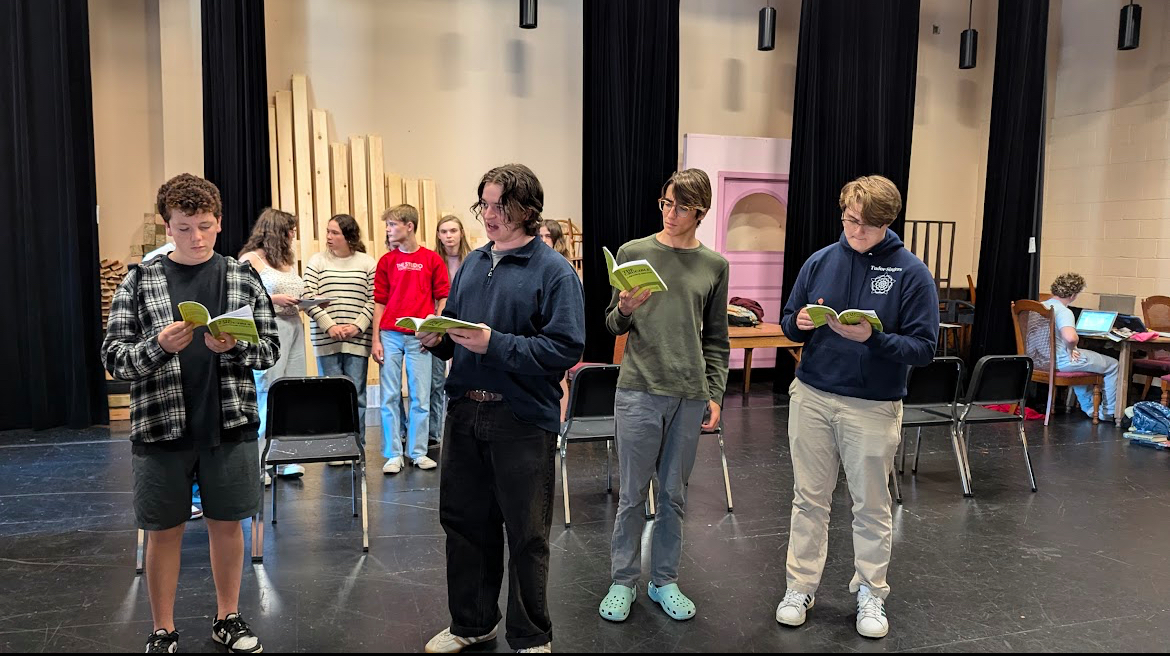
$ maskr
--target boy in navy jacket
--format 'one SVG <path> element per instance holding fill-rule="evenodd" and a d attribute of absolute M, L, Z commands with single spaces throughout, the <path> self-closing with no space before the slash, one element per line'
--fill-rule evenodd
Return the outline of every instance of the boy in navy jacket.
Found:
<path fill-rule="evenodd" d="M 891 180 L 878 176 L 864 176 L 845 185 L 839 199 L 843 232 L 840 241 L 815 253 L 803 266 L 783 312 L 782 327 L 787 337 L 805 344 L 790 394 L 789 435 L 795 483 L 787 561 L 787 591 L 776 612 L 776 621 L 789 626 L 803 625 L 826 561 L 830 505 L 839 467 L 843 464 L 853 502 L 855 571 L 849 590 L 858 594 L 856 628 L 863 637 L 883 638 L 889 630 L 883 603 L 890 590 L 885 580 L 891 553 L 891 500 L 887 482 L 901 435 L 902 404 L 909 368 L 930 363 L 935 350 L 939 325 L 937 292 L 929 270 L 888 227 L 901 211 L 901 195 Z M 816 328 L 806 308 L 808 304 L 823 304 L 839 311 L 850 309 L 874 310 L 883 325 L 880 332 L 865 321 L 848 326 L 829 316 L 827 325 Z"/>

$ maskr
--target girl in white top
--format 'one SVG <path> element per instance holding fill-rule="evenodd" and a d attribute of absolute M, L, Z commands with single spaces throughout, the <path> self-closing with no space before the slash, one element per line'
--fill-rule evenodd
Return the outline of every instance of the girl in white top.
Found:
<path fill-rule="evenodd" d="M 305 377 L 306 373 L 304 330 L 297 304 L 303 295 L 304 285 L 295 268 L 295 252 L 293 245 L 297 235 L 297 219 L 291 214 L 267 207 L 259 217 L 248 240 L 240 253 L 240 261 L 250 263 L 258 272 L 273 303 L 279 338 L 280 355 L 275 365 L 266 371 L 255 371 L 258 407 L 260 416 L 259 447 L 263 451 L 266 426 L 268 391 L 274 381 L 282 377 Z M 277 473 L 282 476 L 295 477 L 303 475 L 304 467 L 295 464 L 281 467 Z"/>

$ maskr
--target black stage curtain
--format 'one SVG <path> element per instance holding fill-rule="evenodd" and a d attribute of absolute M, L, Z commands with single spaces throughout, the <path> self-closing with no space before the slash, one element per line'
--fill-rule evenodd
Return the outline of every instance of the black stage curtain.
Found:
<path fill-rule="evenodd" d="M 0 160 L 0 270 L 6 289 L 4 340 L 0 340 L 0 358 L 6 369 L 0 388 L 0 429 L 26 428 L 83 427 L 108 421 L 104 374 L 98 356 L 102 333 L 98 271 L 98 244 L 88 11 L 86 3 L 73 0 L 8 0 L 0 3 L 0 46 Z"/>
<path fill-rule="evenodd" d="M 203 0 L 201 8 L 202 22 L 204 129 L 204 176 L 219 187 L 223 202 L 223 229 L 217 240 L 216 250 L 222 254 L 236 256 L 245 243 L 261 210 L 271 205 L 271 191 L 267 109 L 268 103 L 263 0 Z"/>
<path fill-rule="evenodd" d="M 999 6 L 983 226 L 978 274 L 978 296 L 970 357 L 974 359 L 990 354 L 1014 354 L 1016 350 L 1010 307 L 1014 300 L 1035 297 L 1038 274 L 1045 111 L 1046 48 L 1049 5 L 1047 0 L 1024 2 L 1001 0 Z M 1028 252 L 1032 236 L 1036 239 L 1034 252 Z"/>
<path fill-rule="evenodd" d="M 603 245 L 615 252 L 624 242 L 662 230 L 661 217 L 656 205 L 661 186 L 676 169 L 678 162 L 678 110 L 679 0 L 591 0 L 584 5 L 584 69 L 582 219 L 588 229 L 584 231 L 584 286 L 587 340 L 584 361 L 612 362 L 613 339 L 604 325 L 604 312 L 612 294 L 601 250 Z"/>
<path fill-rule="evenodd" d="M 920 2 L 916 0 L 805 0 L 802 4 L 797 68 L 783 288 L 785 299 L 792 289 L 802 265 L 816 251 L 840 239 L 839 191 L 845 183 L 862 175 L 877 174 L 891 179 L 906 198 L 910 162 L 915 96 Z M 901 235 L 905 210 L 891 227 Z"/>

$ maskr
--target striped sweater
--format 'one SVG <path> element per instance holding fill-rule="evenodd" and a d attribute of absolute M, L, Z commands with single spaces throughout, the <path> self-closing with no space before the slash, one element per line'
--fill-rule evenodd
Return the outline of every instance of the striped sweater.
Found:
<path fill-rule="evenodd" d="M 376 262 L 369 254 L 358 252 L 346 258 L 339 258 L 326 251 L 311 255 L 304 272 L 305 298 L 327 297 L 336 299 L 325 308 L 313 307 L 306 312 L 312 320 L 312 340 L 317 357 L 342 353 L 368 357 L 371 351 L 371 328 L 374 308 L 373 292 Z M 328 333 L 329 327 L 354 323 L 362 332 L 358 336 L 344 341 L 334 340 Z"/>

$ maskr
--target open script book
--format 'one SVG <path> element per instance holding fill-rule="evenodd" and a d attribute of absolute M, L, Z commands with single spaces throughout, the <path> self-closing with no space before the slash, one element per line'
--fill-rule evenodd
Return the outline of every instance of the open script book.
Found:
<path fill-rule="evenodd" d="M 196 301 L 186 301 L 178 304 L 178 308 L 184 321 L 197 325 L 207 326 L 212 335 L 217 337 L 222 333 L 227 333 L 239 340 L 244 340 L 256 345 L 260 342 L 258 331 L 251 306 L 245 306 L 211 319 L 209 312 L 206 307 Z"/>
<path fill-rule="evenodd" d="M 413 330 L 418 332 L 444 333 L 449 329 L 453 328 L 483 330 L 483 326 L 447 317 L 434 317 L 426 319 L 411 317 L 398 318 L 395 324 L 396 326 Z"/>
<path fill-rule="evenodd" d="M 636 287 L 640 287 L 655 292 L 667 291 L 667 285 L 648 261 L 643 259 L 630 261 L 620 265 L 616 265 L 614 255 L 604 246 L 603 251 L 605 257 L 611 285 L 623 291 L 628 291 Z"/>
<path fill-rule="evenodd" d="M 827 306 L 812 304 L 808 304 L 806 309 L 815 326 L 820 327 L 826 325 L 829 317 L 835 317 L 840 323 L 848 325 L 858 324 L 864 321 L 868 321 L 876 331 L 883 332 L 883 326 L 875 311 L 854 309 L 845 310 L 839 313 Z"/>

